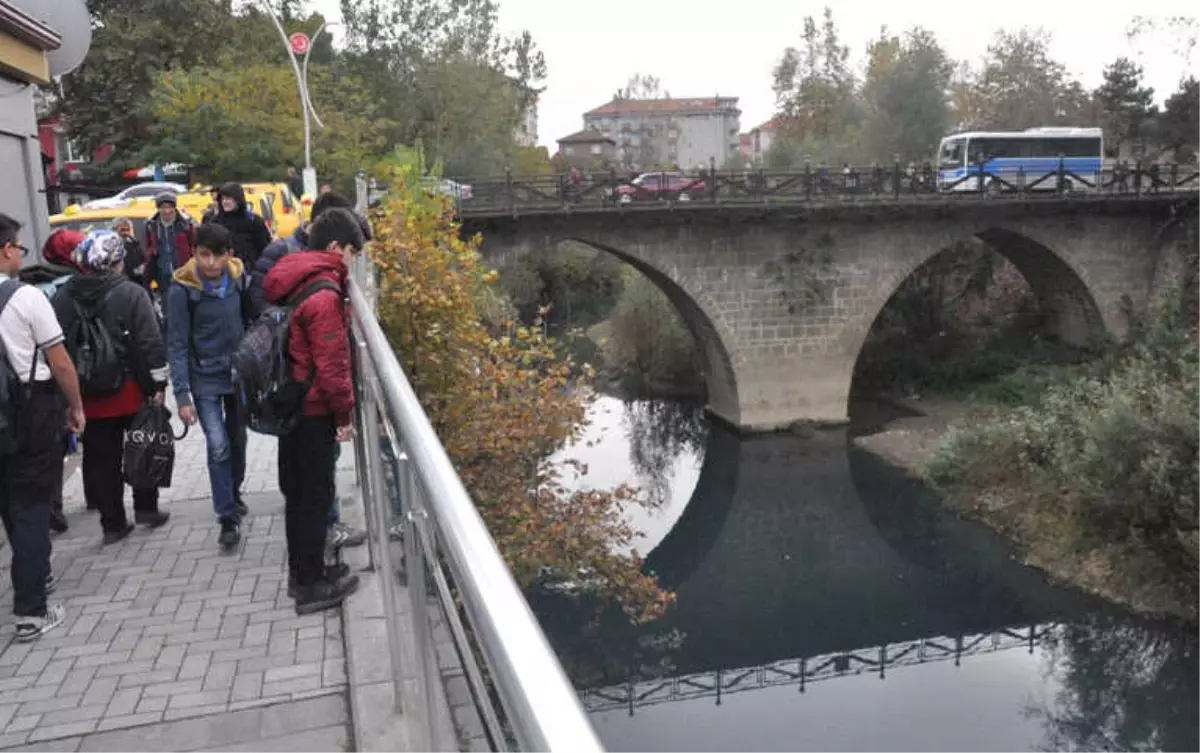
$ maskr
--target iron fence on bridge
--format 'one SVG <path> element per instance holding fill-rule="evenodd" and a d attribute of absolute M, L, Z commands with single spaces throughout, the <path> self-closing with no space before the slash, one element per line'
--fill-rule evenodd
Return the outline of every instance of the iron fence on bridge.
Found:
<path fill-rule="evenodd" d="M 1056 625 L 1031 625 L 1026 628 L 1007 628 L 985 633 L 927 638 L 811 657 L 782 660 L 761 666 L 719 670 L 586 690 L 581 693 L 584 707 L 590 712 L 626 709 L 631 716 L 636 708 L 697 698 L 714 697 L 718 706 L 725 695 L 772 687 L 797 685 L 802 693 L 810 683 L 875 671 L 882 680 L 888 669 L 953 660 L 956 667 L 966 657 L 1025 647 L 1030 653 L 1056 629 Z"/>
<path fill-rule="evenodd" d="M 1044 173 L 996 172 L 975 168 L 958 180 L 939 182 L 933 169 L 902 169 L 899 164 L 832 168 L 807 166 L 801 170 L 713 170 L 622 174 L 615 171 L 550 175 L 517 175 L 459 180 L 460 190 L 455 198 L 461 217 L 580 211 L 622 211 L 650 208 L 700 208 L 706 205 L 748 206 L 840 202 L 902 202 L 1056 198 L 1091 198 L 1097 195 L 1135 197 L 1197 192 L 1200 175 L 1195 165 L 1167 164 L 1112 165 L 1091 173 L 1067 170 L 1061 161 L 1056 169 Z"/>

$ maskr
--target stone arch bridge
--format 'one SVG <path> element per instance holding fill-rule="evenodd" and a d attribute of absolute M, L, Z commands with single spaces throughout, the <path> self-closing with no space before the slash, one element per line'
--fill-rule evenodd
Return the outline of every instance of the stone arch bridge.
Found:
<path fill-rule="evenodd" d="M 799 422 L 841 423 L 847 420 L 849 394 L 855 363 L 873 322 L 902 281 L 935 255 L 975 236 L 1012 261 L 1028 281 L 1059 338 L 1077 344 L 1096 338 L 1126 336 L 1128 310 L 1144 310 L 1154 299 L 1184 214 L 1196 214 L 1195 197 L 1098 195 L 1006 201 L 954 201 L 893 205 L 837 205 L 798 207 L 708 206 L 698 203 L 616 212 L 559 212 L 463 217 L 464 233 L 482 233 L 484 259 L 496 266 L 568 238 L 612 253 L 650 277 L 676 306 L 704 352 L 710 409 L 718 417 L 744 431 L 770 431 Z"/>

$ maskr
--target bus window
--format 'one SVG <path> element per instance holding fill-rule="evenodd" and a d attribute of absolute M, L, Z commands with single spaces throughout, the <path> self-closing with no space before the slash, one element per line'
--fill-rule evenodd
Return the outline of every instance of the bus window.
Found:
<path fill-rule="evenodd" d="M 940 166 L 944 168 L 957 168 L 962 166 L 962 162 L 964 147 L 964 143 L 961 139 L 944 142 L 939 160 Z"/>

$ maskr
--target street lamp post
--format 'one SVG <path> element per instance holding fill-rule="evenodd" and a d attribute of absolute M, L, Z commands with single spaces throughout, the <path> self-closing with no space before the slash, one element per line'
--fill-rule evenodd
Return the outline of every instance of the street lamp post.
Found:
<path fill-rule="evenodd" d="M 304 129 L 305 153 L 305 166 L 303 172 L 304 193 L 314 197 L 317 192 L 317 175 L 312 165 L 311 148 L 311 124 L 310 119 L 315 120 L 318 127 L 323 129 L 324 125 L 316 113 L 309 94 L 307 77 L 309 57 L 317 39 L 329 24 L 324 22 L 310 40 L 307 36 L 297 33 L 290 39 L 278 16 L 267 0 L 263 0 L 261 4 L 263 8 L 270 17 L 280 34 L 296 77 L 301 101 Z M 297 51 L 304 55 L 302 66 L 296 59 Z"/>

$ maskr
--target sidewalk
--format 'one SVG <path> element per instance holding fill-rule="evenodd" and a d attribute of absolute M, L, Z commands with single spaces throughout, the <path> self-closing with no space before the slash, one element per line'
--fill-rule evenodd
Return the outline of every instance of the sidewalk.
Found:
<path fill-rule="evenodd" d="M 85 510 L 76 455 L 63 491 L 71 529 L 54 540 L 52 567 L 60 582 L 53 597 L 67 607 L 67 622 L 33 644 L 13 644 L 8 552 L 0 555 L 0 748 L 19 750 L 145 751 L 238 750 L 354 750 L 347 696 L 346 667 L 341 609 L 297 618 L 286 590 L 283 502 L 275 478 L 275 439 L 250 434 L 246 494 L 251 513 L 243 528 L 243 542 L 234 553 L 220 554 L 208 487 L 203 433 L 195 426 L 178 445 L 173 487 L 164 491 L 162 507 L 173 515 L 170 523 L 155 532 L 140 528 L 122 543 L 102 548 L 98 516 Z M 338 470 L 352 469 L 352 452 L 344 451 Z"/>

